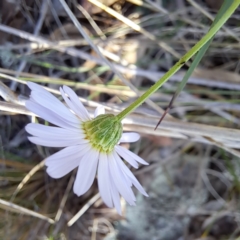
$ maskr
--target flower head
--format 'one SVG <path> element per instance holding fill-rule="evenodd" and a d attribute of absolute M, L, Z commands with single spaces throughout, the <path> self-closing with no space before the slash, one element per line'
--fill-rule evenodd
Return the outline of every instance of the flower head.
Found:
<path fill-rule="evenodd" d="M 63 147 L 65 148 L 47 158 L 45 162 L 47 169 L 47 173 L 53 178 L 61 178 L 73 170 L 78 167 L 78 169 L 73 189 L 75 194 L 79 196 L 85 193 L 91 187 L 97 171 L 98 179 L 98 183 L 100 194 L 105 204 L 109 207 L 115 207 L 119 214 L 121 214 L 120 195 L 131 205 L 135 205 L 136 200 L 132 188 L 133 184 L 143 195 L 147 196 L 147 194 L 136 178 L 122 160 L 127 161 L 132 167 L 137 168 L 139 163 L 147 165 L 148 163 L 141 158 L 125 148 L 118 143 L 138 141 L 139 137 L 138 133 L 122 133 L 122 125 L 114 115 L 105 113 L 104 107 L 98 107 L 95 111 L 94 117 L 92 120 L 88 112 L 72 89 L 66 86 L 60 87 L 61 94 L 67 105 L 66 106 L 54 96 L 39 85 L 29 82 L 28 85 L 31 90 L 30 98 L 26 103 L 26 107 L 31 111 L 57 127 L 31 123 L 26 126 L 26 131 L 32 135 L 29 140 L 36 144 L 49 147 Z"/>

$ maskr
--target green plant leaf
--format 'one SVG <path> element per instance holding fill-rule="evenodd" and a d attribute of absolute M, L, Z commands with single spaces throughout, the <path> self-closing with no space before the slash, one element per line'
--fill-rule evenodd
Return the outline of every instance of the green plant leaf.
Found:
<path fill-rule="evenodd" d="M 178 87 L 165 111 L 157 124 L 155 129 L 158 127 L 172 106 L 175 100 L 183 89 L 184 89 L 185 85 L 186 85 L 189 78 L 193 72 L 197 67 L 200 62 L 208 49 L 214 37 L 214 35 L 199 51 L 193 61 L 191 65 L 187 71 Z M 217 14 L 210 28 L 211 29 L 219 20 L 228 9 L 230 7 L 234 0 L 225 0 Z"/>

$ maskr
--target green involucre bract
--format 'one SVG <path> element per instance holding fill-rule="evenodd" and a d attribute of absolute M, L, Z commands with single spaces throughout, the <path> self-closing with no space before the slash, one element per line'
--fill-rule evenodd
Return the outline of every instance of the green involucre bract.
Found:
<path fill-rule="evenodd" d="M 102 152 L 108 153 L 113 151 L 113 150 L 115 146 L 119 141 L 122 135 L 122 125 L 120 121 L 112 114 L 105 114 L 97 116 L 95 119 L 83 123 L 83 129 L 86 135 L 86 139 L 88 139 L 93 147 Z"/>

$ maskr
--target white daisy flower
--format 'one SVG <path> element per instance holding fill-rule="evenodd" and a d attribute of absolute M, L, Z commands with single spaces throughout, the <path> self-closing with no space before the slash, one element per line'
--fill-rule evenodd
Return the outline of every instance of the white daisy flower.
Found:
<path fill-rule="evenodd" d="M 28 85 L 31 90 L 30 98 L 26 103 L 26 107 L 31 111 L 47 121 L 57 126 L 57 127 L 31 123 L 26 126 L 26 131 L 33 136 L 28 139 L 35 144 L 50 147 L 65 147 L 65 148 L 47 158 L 45 162 L 47 169 L 47 173 L 53 178 L 61 178 L 77 167 L 78 169 L 73 189 L 75 194 L 79 196 L 87 192 L 91 186 L 97 171 L 98 179 L 98 183 L 100 194 L 105 204 L 110 208 L 115 207 L 119 214 L 121 214 L 120 195 L 131 205 L 135 205 L 136 199 L 132 190 L 133 184 L 143 195 L 148 196 L 144 189 L 123 161 L 127 161 L 133 168 L 138 168 L 138 163 L 147 165 L 148 163 L 141 158 L 125 148 L 119 145 L 119 143 L 134 142 L 139 139 L 139 134 L 135 133 L 122 133 L 122 125 L 113 114 L 105 114 L 104 108 L 98 107 L 95 111 L 93 120 L 72 89 L 66 86 L 60 89 L 62 96 L 68 106 L 68 108 L 54 96 L 39 85 L 29 82 Z"/>

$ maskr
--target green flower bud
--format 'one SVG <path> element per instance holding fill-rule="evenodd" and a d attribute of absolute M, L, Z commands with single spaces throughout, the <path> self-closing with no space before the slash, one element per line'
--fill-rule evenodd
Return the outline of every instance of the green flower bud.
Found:
<path fill-rule="evenodd" d="M 99 151 L 107 153 L 112 152 L 115 146 L 119 141 L 122 135 L 122 125 L 120 121 L 112 114 L 104 114 L 98 116 L 92 120 L 90 121 L 83 122 L 83 129 L 86 136 L 86 139 L 90 141 L 91 145 Z"/>

